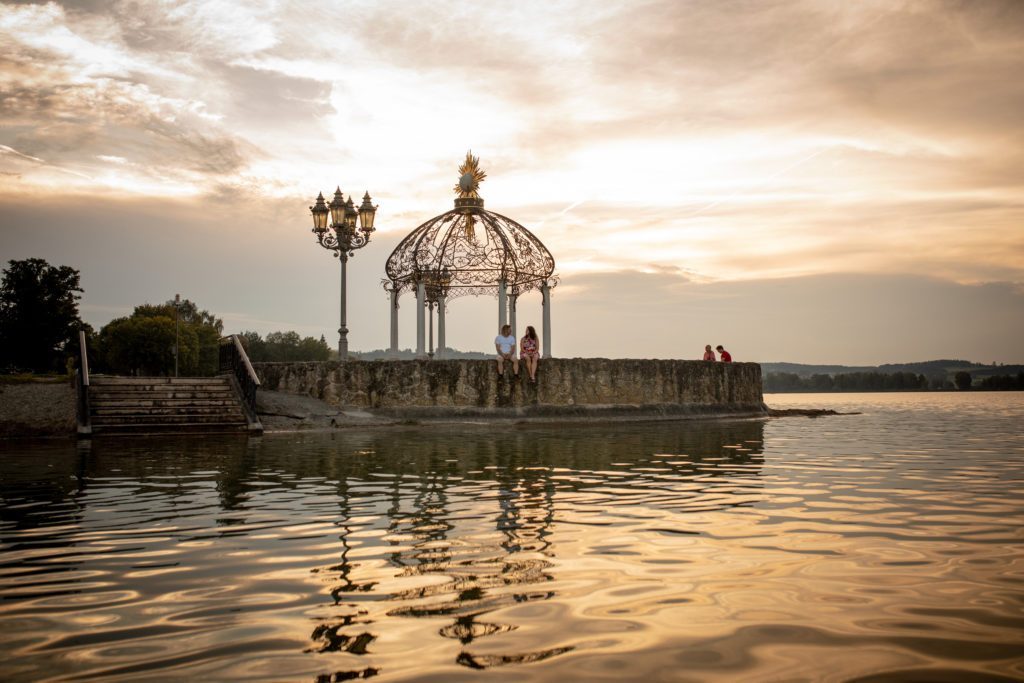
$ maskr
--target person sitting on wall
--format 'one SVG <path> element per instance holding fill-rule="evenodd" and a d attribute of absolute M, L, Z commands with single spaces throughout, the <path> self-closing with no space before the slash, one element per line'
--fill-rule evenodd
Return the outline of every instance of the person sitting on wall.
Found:
<path fill-rule="evenodd" d="M 508 360 L 512 362 L 515 376 L 518 377 L 519 373 L 519 362 L 515 355 L 516 347 L 516 342 L 515 338 L 512 334 L 511 326 L 506 324 L 500 328 L 500 333 L 495 339 L 495 346 L 497 354 L 497 368 L 499 376 L 503 376 L 504 368 L 504 361 Z"/>
<path fill-rule="evenodd" d="M 732 358 L 730 353 L 724 349 L 722 345 L 718 345 L 716 348 L 720 355 L 721 362 L 732 362 Z"/>
<path fill-rule="evenodd" d="M 714 352 L 710 344 L 706 345 L 704 354 L 702 360 L 707 361 L 716 361 L 716 357 Z"/>
<path fill-rule="evenodd" d="M 536 383 L 536 373 L 539 361 L 538 342 L 537 336 L 533 326 L 527 326 L 525 334 L 521 341 L 521 356 L 525 360 L 530 382 Z"/>

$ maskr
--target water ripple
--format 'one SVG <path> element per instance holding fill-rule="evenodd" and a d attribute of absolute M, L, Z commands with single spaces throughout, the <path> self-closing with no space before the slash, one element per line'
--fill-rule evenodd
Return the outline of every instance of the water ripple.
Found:
<path fill-rule="evenodd" d="M 826 397 L 862 414 L 828 419 L 522 428 L 473 427 L 222 438 L 98 440 L 90 445 L 0 444 L 0 676 L 9 681 L 207 678 L 314 681 L 373 680 L 474 680 L 481 672 L 517 680 L 712 680 L 1003 681 L 1024 679 L 1024 449 L 1022 397 L 1010 395 Z"/>

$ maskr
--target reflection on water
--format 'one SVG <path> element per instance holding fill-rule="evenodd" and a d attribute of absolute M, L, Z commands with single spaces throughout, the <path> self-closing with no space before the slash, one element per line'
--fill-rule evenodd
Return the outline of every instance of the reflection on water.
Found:
<path fill-rule="evenodd" d="M 1024 676 L 1024 557 L 1020 522 L 1024 489 L 1024 400 L 1005 397 L 987 406 L 905 402 L 860 405 L 863 415 L 827 419 L 521 428 L 463 427 L 231 438 L 99 440 L 92 444 L 5 445 L 0 464 L 0 674 L 7 680 L 185 678 L 320 681 L 363 680 L 476 680 L 480 675 L 511 680 L 775 680 L 803 678 L 846 680 L 1011 680 Z"/>

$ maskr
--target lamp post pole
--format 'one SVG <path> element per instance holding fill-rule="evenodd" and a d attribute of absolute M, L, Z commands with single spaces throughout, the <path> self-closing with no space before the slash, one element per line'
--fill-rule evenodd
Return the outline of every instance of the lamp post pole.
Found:
<path fill-rule="evenodd" d="M 326 203 L 322 193 L 319 193 L 315 203 L 310 209 L 314 224 L 313 231 L 320 246 L 333 252 L 341 263 L 340 300 L 340 318 L 338 352 L 340 362 L 348 360 L 347 295 L 347 262 L 354 252 L 368 244 L 374 231 L 374 220 L 377 207 L 372 204 L 368 192 L 364 194 L 362 203 L 357 210 L 351 196 L 346 200 L 338 187 L 330 204 Z"/>
<path fill-rule="evenodd" d="M 175 372 L 175 377 L 179 377 L 179 356 L 180 352 L 179 343 L 179 329 L 180 307 L 180 294 L 175 294 L 175 307 L 176 311 L 175 324 L 175 343 L 174 350 Z"/>

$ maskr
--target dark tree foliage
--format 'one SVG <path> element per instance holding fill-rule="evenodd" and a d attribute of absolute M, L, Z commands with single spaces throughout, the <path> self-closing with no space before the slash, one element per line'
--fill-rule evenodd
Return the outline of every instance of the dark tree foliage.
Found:
<path fill-rule="evenodd" d="M 270 332 L 264 340 L 257 332 L 247 331 L 239 335 L 247 354 L 252 362 L 288 362 L 325 361 L 329 359 L 331 350 L 322 334 L 319 339 L 312 337 L 301 338 L 298 333 L 293 331 L 283 332 Z"/>
<path fill-rule="evenodd" d="M 867 392 L 890 391 L 920 391 L 929 389 L 929 379 L 923 375 L 906 372 L 883 373 L 877 372 L 854 372 L 831 375 L 820 373 L 805 378 L 793 373 L 767 373 L 764 378 L 763 385 L 765 391 L 774 393 L 797 392 Z"/>
<path fill-rule="evenodd" d="M 970 373 L 965 371 L 958 371 L 954 377 L 955 386 L 960 390 L 970 390 L 972 383 L 972 378 Z"/>
<path fill-rule="evenodd" d="M 989 376 L 982 379 L 980 383 L 980 388 L 984 390 L 1010 391 L 1013 390 L 1024 390 L 1024 371 L 1020 371 L 1017 375 L 1003 375 Z"/>
<path fill-rule="evenodd" d="M 52 266 L 42 259 L 10 260 L 0 287 L 0 370 L 30 370 L 40 372 L 63 370 L 68 356 L 77 353 L 78 330 L 83 327 L 78 310 L 81 289 L 79 271 L 67 266 Z"/>
<path fill-rule="evenodd" d="M 173 300 L 158 305 L 144 304 L 136 307 L 131 316 L 115 319 L 101 329 L 99 342 L 101 362 L 106 370 L 118 374 L 132 374 L 153 376 L 172 375 L 174 371 L 175 317 L 177 312 L 178 324 L 179 374 L 183 376 L 208 376 L 217 374 L 219 367 L 219 343 L 223 330 L 223 322 L 208 311 L 199 309 L 195 303 L 186 299 L 179 304 L 177 311 Z"/>

